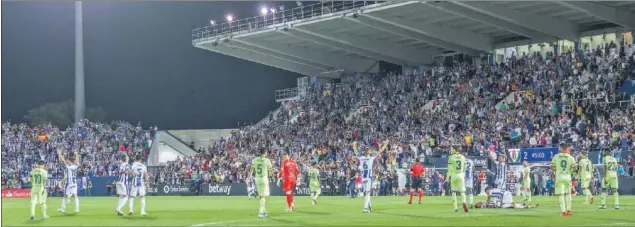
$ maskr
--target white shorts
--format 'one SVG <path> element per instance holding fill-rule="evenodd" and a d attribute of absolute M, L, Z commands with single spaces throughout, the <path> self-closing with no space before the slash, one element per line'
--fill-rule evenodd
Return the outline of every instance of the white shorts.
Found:
<path fill-rule="evenodd" d="M 362 185 L 361 183 L 363 190 L 368 192 L 371 191 L 372 187 L 372 178 L 366 178 L 362 179 Z"/>
<path fill-rule="evenodd" d="M 117 182 L 116 185 L 116 191 L 117 195 L 128 195 L 128 193 L 126 185 L 123 183 Z"/>
<path fill-rule="evenodd" d="M 509 205 L 513 204 L 513 197 L 511 192 L 507 191 L 505 191 L 504 194 L 502 201 L 503 204 L 511 204 Z"/>
<path fill-rule="evenodd" d="M 472 189 L 473 187 L 473 179 L 471 178 L 468 179 L 467 177 L 465 180 L 464 186 L 466 187 L 464 188 L 468 188 Z"/>
<path fill-rule="evenodd" d="M 145 186 L 133 186 L 130 191 L 129 196 L 134 197 L 141 196 L 145 196 L 146 192 L 146 190 Z"/>
<path fill-rule="evenodd" d="M 66 186 L 65 193 L 66 196 L 71 195 L 77 195 L 77 192 L 78 188 L 76 184 L 70 184 Z"/>

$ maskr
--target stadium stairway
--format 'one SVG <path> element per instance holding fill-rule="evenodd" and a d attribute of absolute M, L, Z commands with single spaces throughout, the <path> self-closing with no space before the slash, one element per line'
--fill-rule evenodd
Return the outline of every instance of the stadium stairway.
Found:
<path fill-rule="evenodd" d="M 151 146 L 150 153 L 148 159 L 148 166 L 155 166 L 164 161 L 160 157 L 171 157 L 182 156 L 187 157 L 192 156 L 197 154 L 197 152 L 175 136 L 168 131 L 157 131 L 155 137 L 154 141 Z M 171 149 L 165 149 L 169 147 Z"/>

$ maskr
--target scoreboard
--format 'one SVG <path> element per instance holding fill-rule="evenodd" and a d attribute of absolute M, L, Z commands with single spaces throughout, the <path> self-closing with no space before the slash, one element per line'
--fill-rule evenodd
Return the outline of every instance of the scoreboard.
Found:
<path fill-rule="evenodd" d="M 557 154 L 558 154 L 559 150 L 557 147 L 551 147 L 547 148 L 531 148 L 509 149 L 508 152 L 508 158 L 509 156 L 508 162 L 511 164 L 519 164 L 525 161 L 530 163 L 547 162 L 551 162 L 552 158 Z"/>

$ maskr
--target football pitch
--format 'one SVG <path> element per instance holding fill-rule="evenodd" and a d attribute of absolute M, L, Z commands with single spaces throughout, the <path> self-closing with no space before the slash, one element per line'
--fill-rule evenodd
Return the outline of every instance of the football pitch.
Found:
<path fill-rule="evenodd" d="M 533 202 L 539 202 L 541 207 L 534 209 L 471 209 L 469 213 L 452 213 L 451 197 L 424 197 L 422 205 L 406 205 L 408 197 L 372 197 L 374 213 L 362 213 L 363 198 L 352 199 L 345 197 L 319 197 L 319 205 L 313 205 L 307 196 L 295 196 L 296 211 L 286 212 L 286 201 L 284 197 L 272 197 L 267 200 L 268 219 L 257 219 L 259 203 L 257 199 L 249 200 L 245 197 L 225 197 L 213 196 L 167 197 L 159 196 L 146 198 L 148 216 L 144 217 L 139 216 L 139 198 L 135 202 L 135 215 L 119 217 L 115 214 L 116 197 L 80 197 L 81 212 L 77 214 L 62 214 L 57 211 L 61 202 L 61 198 L 49 198 L 47 203 L 50 219 L 42 220 L 39 206 L 36 210 L 36 220 L 29 220 L 29 199 L 2 199 L 2 226 L 191 226 L 196 227 L 211 226 L 635 226 L 635 196 L 621 196 L 621 210 L 613 210 L 613 196 L 608 196 L 607 210 L 597 210 L 598 198 L 594 205 L 582 205 L 583 196 L 574 196 L 572 217 L 559 217 L 558 197 L 533 197 Z M 67 212 L 74 211 L 74 202 L 67 206 Z M 475 201 L 483 201 L 484 197 L 476 196 Z M 123 211 L 128 212 L 127 203 Z M 520 202 L 520 196 L 514 199 Z"/>

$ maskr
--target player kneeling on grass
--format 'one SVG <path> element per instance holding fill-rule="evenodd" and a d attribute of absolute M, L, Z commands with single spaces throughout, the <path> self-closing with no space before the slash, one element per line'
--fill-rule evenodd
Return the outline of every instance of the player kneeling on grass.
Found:
<path fill-rule="evenodd" d="M 511 192 L 496 188 L 493 189 L 488 186 L 485 190 L 487 197 L 487 201 L 483 203 L 484 202 L 477 202 L 475 205 L 476 208 L 501 208 L 522 209 L 537 208 L 540 204 L 530 205 L 525 203 L 517 204 L 513 202 L 513 197 Z"/>
<path fill-rule="evenodd" d="M 309 185 L 311 194 L 312 204 L 314 205 L 318 204 L 317 199 L 321 192 L 320 177 L 320 175 L 317 162 L 314 162 L 310 171 L 309 172 Z"/>
<path fill-rule="evenodd" d="M 46 204 L 47 194 L 44 186 L 47 181 L 48 172 L 44 168 L 45 162 L 40 160 L 37 164 L 36 168 L 31 171 L 30 174 L 32 184 L 31 193 L 31 214 L 30 219 L 33 220 L 35 215 L 35 208 L 38 203 L 41 205 L 43 219 L 47 219 L 48 217 L 46 212 L 47 206 Z"/>

